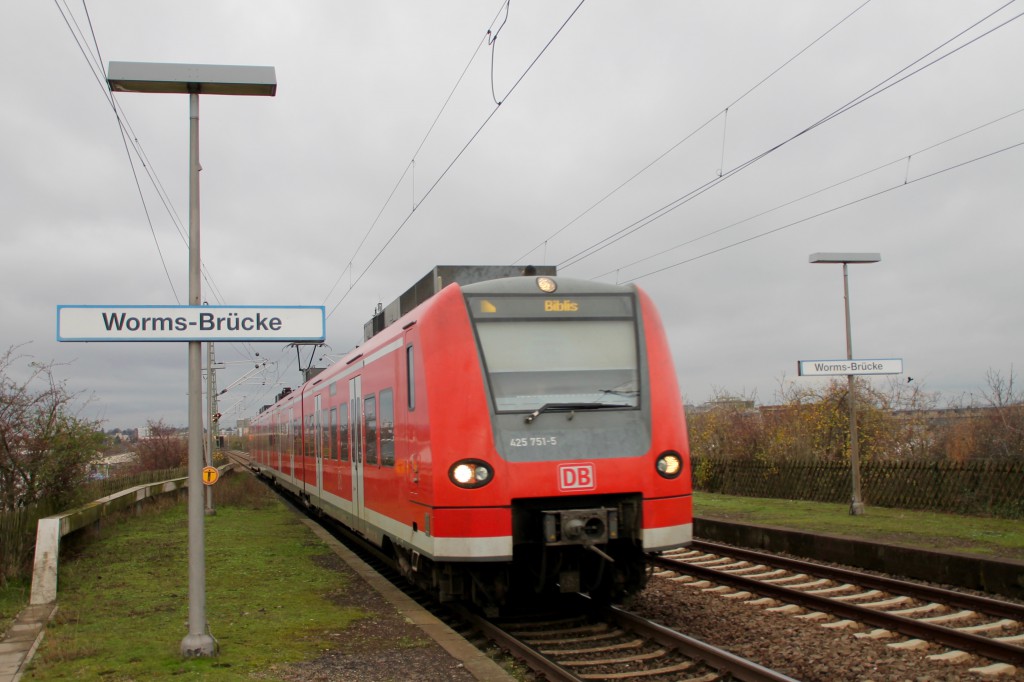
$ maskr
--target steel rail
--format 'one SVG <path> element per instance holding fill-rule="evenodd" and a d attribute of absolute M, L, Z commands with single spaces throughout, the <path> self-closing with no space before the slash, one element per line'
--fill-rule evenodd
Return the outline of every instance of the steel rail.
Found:
<path fill-rule="evenodd" d="M 550 682 L 583 682 L 579 677 L 495 624 L 460 605 L 451 608 L 486 637 L 500 647 L 509 652 L 512 656 L 521 660 L 534 671 L 543 674 Z"/>
<path fill-rule="evenodd" d="M 988 615 L 1024 622 L 1024 605 L 888 577 L 861 573 L 856 571 L 725 545 L 703 541 L 692 541 L 691 548 L 790 569 L 818 576 L 840 580 L 930 601 L 939 601 L 945 604 L 982 612 Z"/>
<path fill-rule="evenodd" d="M 815 610 L 833 614 L 840 617 L 899 632 L 907 636 L 935 642 L 952 648 L 969 651 L 993 660 L 1016 664 L 1024 663 L 1024 648 L 986 637 L 883 612 L 780 586 L 712 569 L 658 556 L 650 556 L 649 561 L 656 565 L 676 572 L 695 575 L 720 584 L 729 585 Z M 730 555 L 732 548 L 728 548 L 723 554 Z"/>
<path fill-rule="evenodd" d="M 719 671 L 729 673 L 732 679 L 744 682 L 798 682 L 794 678 L 688 636 L 648 620 L 615 606 L 609 606 L 606 611 L 612 619 L 625 628 L 636 632 L 657 642 L 662 646 L 676 649 L 688 657 L 698 660 Z"/>
<path fill-rule="evenodd" d="M 581 609 L 581 613 L 590 612 L 596 619 L 613 623 L 625 630 L 720 672 L 728 674 L 730 679 L 740 682 L 799 682 L 791 677 L 653 622 L 615 606 L 596 607 L 590 602 Z M 492 622 L 461 607 L 456 608 L 458 615 L 480 631 L 486 637 L 524 662 L 533 670 L 544 675 L 550 680 L 577 682 L 583 679 L 549 657 Z M 585 679 L 599 679 L 592 674 Z M 581 596 L 582 603 L 591 601 Z M 616 674 L 612 673 L 609 678 L 614 678 Z"/>

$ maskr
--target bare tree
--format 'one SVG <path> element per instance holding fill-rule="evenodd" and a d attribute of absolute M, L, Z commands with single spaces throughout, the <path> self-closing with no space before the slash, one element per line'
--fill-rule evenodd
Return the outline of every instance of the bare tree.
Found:
<path fill-rule="evenodd" d="M 187 440 L 178 428 L 169 426 L 161 420 L 147 422 L 148 437 L 140 438 L 136 446 L 137 461 L 134 469 L 139 472 L 169 469 L 185 466 L 187 462 L 188 448 Z"/>
<path fill-rule="evenodd" d="M 1016 387 L 1013 366 L 1005 377 L 997 370 L 989 369 L 986 375 L 987 389 L 982 396 L 987 405 L 984 417 L 978 420 L 979 433 L 975 437 L 982 456 L 1001 458 L 1012 458 L 1024 455 L 1024 394 Z"/>
<path fill-rule="evenodd" d="M 74 503 L 79 489 L 87 477 L 103 440 L 99 422 L 82 419 L 73 410 L 79 396 L 69 391 L 65 383 L 54 377 L 54 364 L 30 361 L 28 379 L 22 380 L 14 379 L 11 371 L 16 363 L 28 357 L 17 352 L 19 347 L 10 347 L 0 357 L 0 512 L 20 508 L 44 499 L 59 507 L 65 507 Z"/>

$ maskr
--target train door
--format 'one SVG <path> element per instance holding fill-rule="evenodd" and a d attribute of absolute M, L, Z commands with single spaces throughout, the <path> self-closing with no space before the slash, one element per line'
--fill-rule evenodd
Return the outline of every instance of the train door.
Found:
<path fill-rule="evenodd" d="M 314 409 L 313 416 L 314 420 L 313 429 L 314 450 L 316 477 L 316 494 L 318 498 L 323 498 L 323 438 L 321 400 L 322 396 L 319 394 L 314 397 Z"/>
<path fill-rule="evenodd" d="M 352 477 L 352 491 L 353 513 L 355 517 L 355 526 L 358 531 L 363 532 L 365 514 L 364 505 L 363 464 L 365 452 L 365 444 L 363 434 L 363 416 L 361 388 L 361 377 L 357 376 L 349 380 L 350 407 L 352 435 L 351 465 Z"/>

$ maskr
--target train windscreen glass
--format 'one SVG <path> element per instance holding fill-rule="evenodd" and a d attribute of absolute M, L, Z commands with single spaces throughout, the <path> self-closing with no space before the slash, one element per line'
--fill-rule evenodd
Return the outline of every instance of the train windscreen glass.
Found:
<path fill-rule="evenodd" d="M 632 296 L 581 296 L 557 299 L 532 296 L 496 297 L 472 296 L 468 301 L 475 325 L 495 407 L 498 412 L 529 412 L 544 409 L 635 409 L 639 407 L 640 383 L 638 363 L 637 330 Z"/>

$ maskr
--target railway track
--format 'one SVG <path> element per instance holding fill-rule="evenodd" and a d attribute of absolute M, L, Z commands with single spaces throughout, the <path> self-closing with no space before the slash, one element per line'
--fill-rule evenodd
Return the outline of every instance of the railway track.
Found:
<path fill-rule="evenodd" d="M 249 454 L 243 451 L 235 450 L 222 450 L 225 457 L 230 463 L 240 465 L 249 468 L 251 461 Z"/>
<path fill-rule="evenodd" d="M 694 542 L 688 550 L 679 550 L 651 559 L 661 577 L 718 593 L 727 598 L 746 601 L 807 620 L 820 620 L 825 627 L 862 629 L 854 636 L 876 639 L 900 639 L 889 646 L 906 649 L 945 648 L 944 652 L 931 654 L 930 659 L 960 662 L 974 653 L 995 663 L 974 670 L 994 674 L 1010 670 L 1009 666 L 1024 664 L 1024 606 L 1009 602 L 752 551 L 704 542 Z"/>
<path fill-rule="evenodd" d="M 488 620 L 461 608 L 460 617 L 499 646 L 551 681 L 610 680 L 670 680 L 688 682 L 715 682 L 729 680 L 752 682 L 796 682 L 793 678 L 667 628 L 615 607 L 580 606 L 551 616 L 502 620 Z"/>
<path fill-rule="evenodd" d="M 552 618 L 489 619 L 463 606 L 441 605 L 402 578 L 390 557 L 345 528 L 320 518 L 336 537 L 342 539 L 366 561 L 403 591 L 483 650 L 489 645 L 497 646 L 504 655 L 520 661 L 536 674 L 549 681 L 626 680 L 689 682 L 798 682 L 793 678 L 615 607 L 596 607 L 583 596 L 572 605 L 569 600 Z"/>
<path fill-rule="evenodd" d="M 548 680 L 672 680 L 676 682 L 716 682 L 730 680 L 745 682 L 798 682 L 793 678 L 614 607 L 596 607 L 583 597 L 550 617 L 501 620 L 488 619 L 463 607 L 443 607 L 430 602 L 430 598 L 404 581 L 391 561 L 376 548 L 341 526 L 319 519 L 335 536 L 344 541 L 366 561 L 409 595 L 472 640 L 478 632 L 480 640 L 495 644 L 508 655 L 524 663 L 536 674 Z M 232 462 L 248 467 L 249 459 L 244 453 L 230 451 L 227 455 Z"/>

